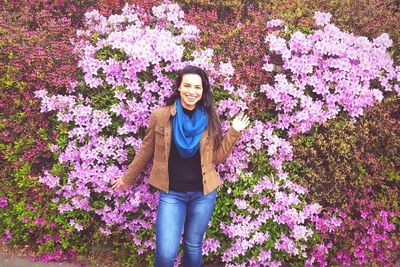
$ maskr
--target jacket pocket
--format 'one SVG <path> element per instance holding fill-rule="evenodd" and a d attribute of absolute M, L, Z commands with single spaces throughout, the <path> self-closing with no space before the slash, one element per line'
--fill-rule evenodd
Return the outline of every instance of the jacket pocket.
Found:
<path fill-rule="evenodd" d="M 164 191 L 168 191 L 168 184 L 169 184 L 167 172 L 162 166 L 158 166 L 156 162 L 155 162 L 152 168 L 149 179 L 149 183 L 153 186 Z"/>
<path fill-rule="evenodd" d="M 165 135 L 166 135 L 165 131 L 165 127 L 161 126 L 157 126 L 154 128 L 155 134 L 155 143 L 154 160 L 157 161 L 161 161 L 165 160 L 165 155 L 164 157 L 165 151 Z"/>
<path fill-rule="evenodd" d="M 203 168 L 205 167 L 207 169 L 214 167 L 213 160 L 213 150 L 212 146 L 205 146 L 203 150 L 201 152 L 202 161 L 204 165 Z"/>
<path fill-rule="evenodd" d="M 165 136 L 165 127 L 161 126 L 155 126 L 154 131 L 158 134 L 159 134 L 163 136 Z"/>

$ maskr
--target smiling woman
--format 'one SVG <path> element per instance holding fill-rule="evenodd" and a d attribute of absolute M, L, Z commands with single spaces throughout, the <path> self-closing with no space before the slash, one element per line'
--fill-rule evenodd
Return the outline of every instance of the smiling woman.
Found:
<path fill-rule="evenodd" d="M 182 231 L 184 234 L 183 240 L 184 248 L 184 266 L 196 267 L 202 265 L 202 248 L 203 238 L 213 212 L 216 201 L 216 188 L 221 185 L 214 165 L 224 161 L 231 152 L 243 129 L 247 127 L 249 120 L 246 116 L 238 116 L 233 122 L 226 135 L 222 138 L 220 122 L 216 113 L 207 75 L 203 69 L 195 66 L 187 66 L 180 71 L 175 83 L 176 90 L 166 102 L 166 106 L 153 111 L 151 115 L 148 129 L 140 150 L 124 175 L 115 182 L 114 189 L 125 188 L 134 181 L 149 160 L 154 157 L 152 170 L 150 174 L 149 183 L 156 188 L 160 189 L 156 228 L 156 251 L 154 266 L 173 266 L 178 250 Z"/>
<path fill-rule="evenodd" d="M 201 99 L 203 92 L 202 80 L 200 76 L 197 74 L 187 74 L 182 77 L 182 81 L 181 86 L 177 89 L 180 93 L 181 102 L 183 107 L 189 110 L 191 110 L 195 109 L 196 105 L 197 102 Z"/>

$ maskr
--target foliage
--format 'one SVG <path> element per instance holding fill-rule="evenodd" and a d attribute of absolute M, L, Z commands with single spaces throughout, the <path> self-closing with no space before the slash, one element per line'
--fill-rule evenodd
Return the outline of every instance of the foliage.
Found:
<path fill-rule="evenodd" d="M 74 36 L 77 27 L 81 27 L 84 13 L 96 6 L 96 1 L 11 1 L 3 3 L 0 18 L 0 56 L 1 116 L 0 175 L 3 181 L 0 192 L 0 196 L 8 200 L 8 206 L 2 210 L 0 232 L 9 242 L 31 245 L 36 252 L 32 256 L 44 261 L 53 260 L 73 260 L 78 258 L 76 252 L 81 254 L 91 246 L 83 245 L 86 241 L 77 234 L 71 237 L 69 233 L 71 228 L 65 218 L 56 211 L 57 206 L 53 203 L 54 191 L 38 181 L 38 176 L 54 164 L 53 155 L 48 147 L 57 140 L 61 145 L 65 139 L 65 126 L 55 121 L 53 116 L 40 113 L 40 108 L 33 94 L 34 90 L 47 89 L 54 93 L 64 93 L 71 89 L 70 83 L 78 74 L 75 55 L 70 52 L 74 49 L 69 40 Z M 102 11 L 107 13 L 107 7 L 103 6 Z"/>
<path fill-rule="evenodd" d="M 322 243 L 329 248 L 330 263 L 347 264 L 354 263 L 362 265 L 369 264 L 385 265 L 395 263 L 399 246 L 399 208 L 398 204 L 400 183 L 398 170 L 399 166 L 398 147 L 391 145 L 399 143 L 399 122 L 398 117 L 399 100 L 398 96 L 392 96 L 385 99 L 383 103 L 370 110 L 364 117 L 353 123 L 343 117 L 319 127 L 311 134 L 296 137 L 293 141 L 294 151 L 294 171 L 297 175 L 293 180 L 310 189 L 309 199 L 323 204 L 327 209 L 323 212 L 324 222 L 316 220 L 317 228 L 322 234 Z M 327 264 L 328 250 L 313 250 L 311 258 L 320 265 Z M 326 221 L 341 220 L 340 226 L 334 231 L 326 226 Z"/>
<path fill-rule="evenodd" d="M 120 13 L 122 9 L 126 4 L 130 4 L 138 6 L 144 9 L 145 11 L 150 12 L 151 8 L 154 6 L 161 4 L 164 1 L 160 0 L 97 0 L 96 3 L 95 7 L 102 15 L 107 16 Z"/>
<path fill-rule="evenodd" d="M 333 207 L 350 202 L 348 192 L 356 189 L 360 187 L 371 186 L 376 189 L 375 193 L 385 195 L 387 190 L 380 191 L 384 188 L 392 188 L 397 185 L 385 178 L 385 175 L 395 172 L 399 165 L 398 148 L 392 145 L 398 143 L 400 131 L 398 117 L 399 98 L 393 95 L 369 112 L 355 123 L 350 121 L 345 116 L 314 129 L 310 134 L 295 137 L 292 142 L 294 149 L 294 164 L 298 169 L 294 181 L 309 189 L 310 200 L 315 201 L 324 205 Z"/>
<path fill-rule="evenodd" d="M 0 188 L 0 197 L 7 198 L 9 206 L 3 208 L 0 214 L 0 233 L 8 241 L 17 244 L 31 244 L 37 252 L 31 256 L 40 258 L 44 261 L 53 260 L 68 260 L 76 258 L 74 251 L 69 248 L 63 251 L 59 249 L 63 244 L 68 244 L 70 237 L 62 222 L 62 217 L 57 214 L 52 200 L 54 196 L 52 191 L 38 181 L 38 176 L 44 168 L 48 168 L 53 164 L 53 159 L 47 144 L 57 136 L 57 131 L 51 127 L 52 119 L 39 113 L 40 108 L 33 94 L 33 90 L 50 87 L 55 92 L 63 92 L 69 80 L 65 73 L 75 73 L 74 58 L 70 56 L 71 45 L 67 44 L 68 34 L 72 34 L 69 21 L 64 18 L 53 19 L 47 12 L 43 11 L 32 16 L 28 7 L 21 4 L 17 13 L 2 11 L 0 22 L 0 59 L 1 114 L 0 159 L 2 184 Z"/>

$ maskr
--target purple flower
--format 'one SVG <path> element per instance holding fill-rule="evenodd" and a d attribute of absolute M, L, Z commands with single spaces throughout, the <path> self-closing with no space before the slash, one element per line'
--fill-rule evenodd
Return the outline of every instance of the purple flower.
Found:
<path fill-rule="evenodd" d="M 4 237 L 0 237 L 0 241 L 6 241 L 12 238 L 13 236 L 13 234 L 10 230 L 6 229 L 5 232 L 6 235 Z"/>
<path fill-rule="evenodd" d="M 59 186 L 59 177 L 51 175 L 48 171 L 45 171 L 44 176 L 40 176 L 39 179 L 40 182 L 45 184 L 51 188 L 55 188 L 55 187 Z"/>
<path fill-rule="evenodd" d="M 0 208 L 4 208 L 4 207 L 8 206 L 8 199 L 5 197 L 0 197 Z"/>
<path fill-rule="evenodd" d="M 33 222 L 34 222 L 36 225 L 41 226 L 45 225 L 46 221 L 46 219 L 44 218 L 34 218 Z"/>

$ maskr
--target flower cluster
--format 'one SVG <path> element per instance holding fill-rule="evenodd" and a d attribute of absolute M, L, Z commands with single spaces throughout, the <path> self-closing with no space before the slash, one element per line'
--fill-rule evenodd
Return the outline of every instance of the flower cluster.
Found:
<path fill-rule="evenodd" d="M 269 177 L 266 177 L 251 190 L 247 190 L 242 194 L 246 197 L 235 198 L 234 204 L 238 207 L 230 212 L 231 223 L 220 222 L 220 226 L 221 232 L 231 239 L 234 240 L 229 248 L 225 250 L 222 256 L 222 260 L 227 263 L 233 262 L 253 249 L 259 247 L 273 249 L 276 251 L 281 251 L 290 255 L 299 255 L 306 258 L 306 251 L 307 247 L 305 243 L 313 234 L 312 228 L 305 223 L 321 212 L 321 206 L 317 204 L 304 204 L 300 199 L 301 195 L 305 194 L 306 190 L 288 180 L 282 184 L 279 178 L 274 180 Z M 275 239 L 270 233 L 274 233 L 273 228 L 280 226 L 282 231 L 279 238 Z M 264 257 L 261 253 L 255 258 L 248 257 L 248 263 L 255 262 L 260 263 L 259 258 Z M 279 264 L 279 261 L 273 261 L 269 258 L 261 261 L 264 265 L 275 264 Z M 266 245 L 271 243 L 276 245 Z M 268 231 L 263 230 L 267 227 Z"/>
<path fill-rule="evenodd" d="M 269 35 L 266 39 L 272 53 L 264 58 L 266 60 L 263 70 L 274 72 L 274 83 L 262 85 L 260 91 L 265 93 L 266 97 L 277 104 L 278 119 L 274 127 L 288 132 L 290 136 L 308 132 L 314 124 L 321 124 L 330 119 L 335 118 L 340 111 L 346 111 L 351 116 L 355 118 L 362 115 L 365 110 L 382 100 L 384 92 L 391 91 L 400 92 L 399 81 L 400 69 L 394 65 L 388 50 L 393 43 L 385 33 L 371 41 L 364 37 L 344 32 L 329 22 L 330 14 L 316 12 L 316 24 L 325 26 L 309 35 L 298 32 L 293 33 L 289 41 L 279 36 L 277 31 Z M 278 69 L 273 67 L 277 57 L 281 59 Z"/>
<path fill-rule="evenodd" d="M 8 199 L 5 197 L 0 197 L 0 208 L 3 208 L 8 206 Z"/>
<path fill-rule="evenodd" d="M 324 214 L 324 218 L 316 217 L 312 219 L 316 224 L 316 228 L 322 235 L 322 243 L 314 249 L 308 262 L 310 267 L 317 263 L 322 266 L 327 265 L 326 257 L 329 249 L 331 249 L 333 244 L 339 247 L 332 255 L 332 262 L 347 265 L 353 264 L 364 265 L 373 263 L 381 266 L 389 264 L 394 262 L 400 247 L 398 241 L 400 237 L 398 231 L 399 224 L 397 219 L 400 215 L 398 211 L 393 211 L 384 206 L 392 203 L 383 204 L 376 200 L 372 189 L 367 187 L 362 192 L 364 197 L 357 197 L 354 191 L 349 192 L 352 201 L 344 204 L 340 211 L 332 208 Z M 398 190 L 389 189 L 389 193 L 397 195 L 399 194 Z M 334 224 L 334 230 L 331 228 Z"/>

